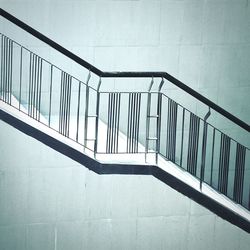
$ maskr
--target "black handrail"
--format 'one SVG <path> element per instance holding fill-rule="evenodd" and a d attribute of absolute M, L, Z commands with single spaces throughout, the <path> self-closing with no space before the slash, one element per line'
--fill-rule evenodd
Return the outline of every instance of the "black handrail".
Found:
<path fill-rule="evenodd" d="M 71 59 L 82 66 L 86 68 L 97 75 L 101 77 L 127 77 L 125 78 L 132 77 L 144 78 L 153 77 L 159 77 L 164 78 L 183 90 L 200 101 L 219 113 L 239 126 L 249 132 L 250 132 L 250 125 L 249 125 L 235 116 L 200 94 L 180 81 L 166 72 L 104 72 L 97 68 L 92 65 L 60 45 L 44 35 L 15 17 L 4 10 L 0 7 L 0 14 L 5 18 L 16 25 L 34 36 Z"/>

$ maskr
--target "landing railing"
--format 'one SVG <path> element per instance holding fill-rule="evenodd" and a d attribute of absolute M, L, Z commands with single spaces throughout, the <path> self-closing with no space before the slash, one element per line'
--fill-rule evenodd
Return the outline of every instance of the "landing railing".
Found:
<path fill-rule="evenodd" d="M 201 186 L 204 182 L 242 206 L 250 210 L 250 155 L 248 147 L 237 141 L 208 122 L 211 116 L 215 117 L 215 123 L 218 116 L 224 117 L 243 130 L 249 135 L 250 126 L 168 74 L 163 72 L 121 72 L 115 73 L 103 72 L 89 64 L 1 9 L 1 15 L 44 42 L 73 60 L 89 71 L 85 80 L 76 78 L 60 68 L 34 53 L 29 49 L 1 33 L 1 72 L 0 95 L 1 100 L 56 131 L 79 144 L 86 150 L 93 152 L 94 157 L 103 154 L 111 154 L 144 155 L 146 163 L 153 154 L 157 165 L 159 157 L 169 160 L 199 179 Z M 185 97 L 190 95 L 202 104 L 203 116 L 196 110 L 191 110 L 169 96 L 164 87 L 170 83 L 185 91 Z M 108 84 L 110 79 L 126 84 L 124 90 L 117 88 L 117 83 Z M 144 88 L 140 87 L 140 91 L 129 88 L 134 84 L 142 81 Z"/>

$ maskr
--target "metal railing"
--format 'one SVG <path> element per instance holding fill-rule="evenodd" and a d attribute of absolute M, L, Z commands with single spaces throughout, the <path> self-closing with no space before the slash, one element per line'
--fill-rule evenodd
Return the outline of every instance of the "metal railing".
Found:
<path fill-rule="evenodd" d="M 1 100 L 11 105 L 40 122 L 57 131 L 64 136 L 73 140 L 92 152 L 95 157 L 100 154 L 144 154 L 146 162 L 149 155 L 154 155 L 156 164 L 159 156 L 174 163 L 199 179 L 201 184 L 205 182 L 226 196 L 250 210 L 249 188 L 250 184 L 250 156 L 248 148 L 207 122 L 212 111 L 222 115 L 249 132 L 249 125 L 240 120 L 166 73 L 154 72 L 134 72 L 106 73 L 97 69 L 9 14 L 1 10 L 1 15 L 89 70 L 86 80 L 80 80 L 46 60 L 7 36 L 1 33 L 1 72 L 0 95 Z M 208 108 L 207 114 L 202 118 L 165 94 L 162 90 L 165 83 L 169 81 L 200 101 Z M 102 89 L 105 77 L 114 78 L 142 78 L 147 85 L 147 89 L 142 91 L 114 91 Z M 99 79 L 95 87 L 90 85 L 90 79 L 94 77 Z M 13 104 L 13 98 L 18 101 Z"/>

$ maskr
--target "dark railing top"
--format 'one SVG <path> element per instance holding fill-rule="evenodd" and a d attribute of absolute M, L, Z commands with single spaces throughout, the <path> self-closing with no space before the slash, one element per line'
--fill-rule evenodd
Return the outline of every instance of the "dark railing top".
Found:
<path fill-rule="evenodd" d="M 200 101 L 219 113 L 239 126 L 249 132 L 250 132 L 250 125 L 249 125 L 232 114 L 219 106 L 205 97 L 194 90 L 166 72 L 104 72 L 97 68 L 92 65 L 73 53 L 33 28 L 15 17 L 7 12 L 0 8 L 0 14 L 5 18 L 16 25 L 29 33 L 66 56 L 90 71 L 101 77 L 112 78 L 112 77 L 116 78 L 120 77 L 127 78 L 131 77 L 136 78 L 140 78 L 157 77 L 164 78 L 183 90 Z"/>

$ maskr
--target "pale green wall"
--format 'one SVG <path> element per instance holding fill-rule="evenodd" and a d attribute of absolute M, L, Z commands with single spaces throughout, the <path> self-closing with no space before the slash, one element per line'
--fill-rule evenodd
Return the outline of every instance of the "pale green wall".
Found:
<path fill-rule="evenodd" d="M 4 123 L 0 120 L 0 157 L 1 161 L 0 168 L 0 250 L 7 250 L 112 250 L 124 249 L 129 250 L 168 250 L 185 249 L 196 250 L 206 249 L 223 250 L 249 250 L 250 238 L 249 234 L 225 221 L 181 194 L 151 176 L 109 175 L 98 175 L 88 170 L 84 167 Z"/>
<path fill-rule="evenodd" d="M 91 63 L 103 70 L 114 71 L 119 70 L 166 71 L 209 98 L 249 124 L 250 104 L 250 5 L 248 0 L 140 0 L 130 1 L 94 0 L 90 1 L 68 0 L 25 0 L 21 1 L 13 0 L 1 0 L 1 7 L 13 14 Z M 87 79 L 87 71 L 77 66 L 56 52 L 47 48 L 43 44 L 3 21 L 2 25 L 4 32 L 64 69 L 83 80 Z M 208 110 L 203 105 L 198 105 L 193 98 L 189 97 L 171 85 L 166 84 L 164 88 L 166 93 L 203 117 Z M 249 145 L 250 138 L 246 136 L 245 132 L 213 114 L 209 120 L 240 141 Z M 139 89 L 149 84 L 149 80 L 137 81 L 126 80 L 126 88 L 130 85 Z M 103 80 L 103 86 L 114 86 L 119 89 L 125 83 L 119 79 L 114 85 L 113 81 Z M 92 79 L 97 83 L 98 79 Z"/>
<path fill-rule="evenodd" d="M 128 1 L 94 0 L 89 1 L 71 0 L 21 0 L 0 0 L 1 7 L 50 37 L 91 63 L 103 70 L 113 71 L 118 70 L 147 70 L 166 71 L 184 82 L 245 121 L 250 123 L 250 34 L 250 2 L 246 0 L 149 0 Z M 5 34 L 25 45 L 35 52 L 83 80 L 87 78 L 87 71 L 77 66 L 53 50 L 49 50 L 46 46 L 1 19 L 1 28 Z M 202 116 L 206 113 L 207 109 L 197 104 L 194 99 L 189 98 L 172 86 L 166 84 L 163 91 Z M 213 119 L 214 113 L 209 120 L 247 146 L 250 146 L 250 137 L 244 131 L 221 119 Z M 149 81 L 134 82 L 129 80 L 116 82 L 104 80 L 102 84 L 119 89 L 122 84 L 131 85 L 138 89 L 145 88 Z M 43 92 L 48 94 L 48 85 L 44 84 Z M 94 78 L 92 82 L 97 83 L 98 79 Z M 46 113 L 49 108 L 45 107 Z M 247 191 L 249 186 L 245 185 Z M 56 109 L 51 112 L 58 112 Z"/>

